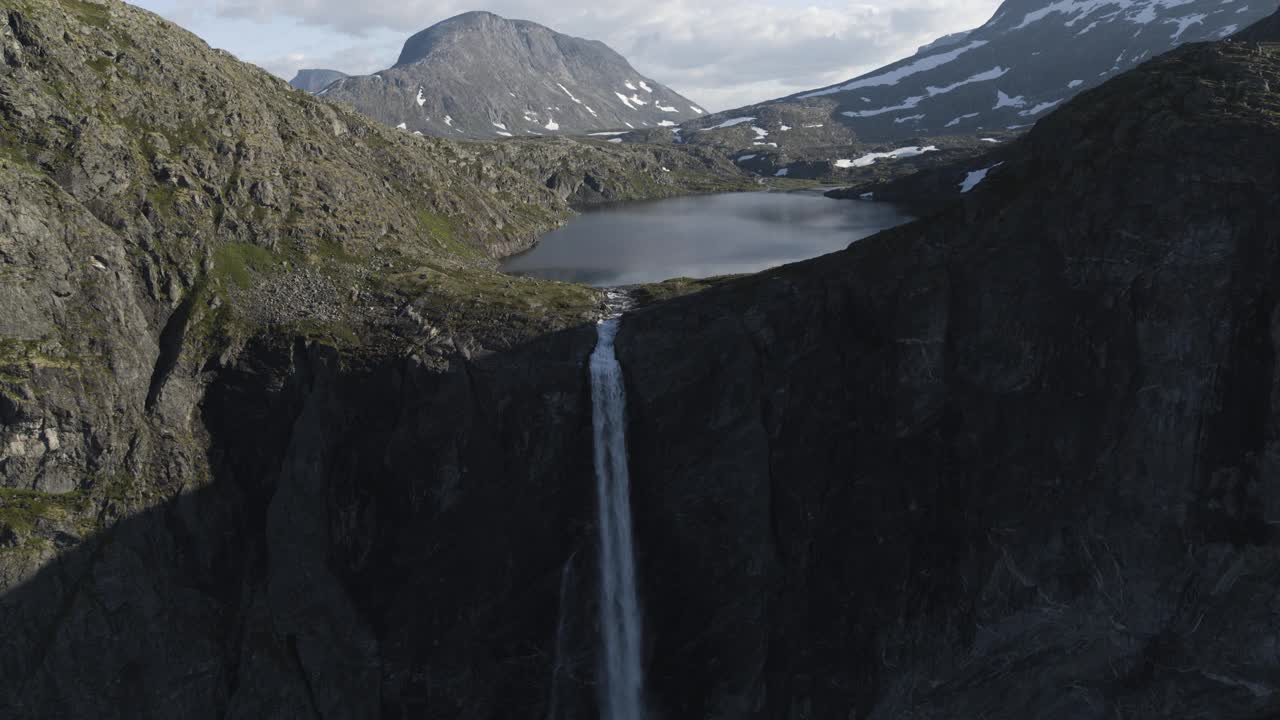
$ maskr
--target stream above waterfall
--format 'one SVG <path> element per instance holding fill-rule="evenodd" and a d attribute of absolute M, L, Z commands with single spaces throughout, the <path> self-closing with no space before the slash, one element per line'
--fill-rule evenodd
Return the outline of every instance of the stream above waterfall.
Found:
<path fill-rule="evenodd" d="M 826 199 L 819 191 L 720 194 L 617 204 L 590 209 L 546 236 L 532 250 L 505 260 L 501 268 L 506 272 L 547 279 L 585 283 L 598 286 L 618 286 L 662 281 L 676 277 L 702 277 L 755 272 L 845 249 L 850 243 L 913 219 L 897 207 L 883 203 Z"/>

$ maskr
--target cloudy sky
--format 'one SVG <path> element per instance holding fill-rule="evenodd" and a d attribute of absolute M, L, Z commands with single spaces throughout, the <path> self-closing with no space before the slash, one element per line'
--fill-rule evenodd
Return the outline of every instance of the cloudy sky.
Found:
<path fill-rule="evenodd" d="M 741 0 L 733 3 L 702 0 L 485 0 L 196 0 L 137 0 L 136 4 L 159 13 L 203 37 L 206 41 L 288 79 L 300 68 L 331 68 L 351 74 L 366 74 L 393 65 L 404 40 L 412 33 L 459 13 L 480 8 L 508 17 L 532 20 L 564 33 L 603 41 L 627 57 L 639 71 L 716 111 L 836 83 L 913 53 L 917 47 L 947 33 L 978 27 L 993 15 L 1000 0 Z"/>

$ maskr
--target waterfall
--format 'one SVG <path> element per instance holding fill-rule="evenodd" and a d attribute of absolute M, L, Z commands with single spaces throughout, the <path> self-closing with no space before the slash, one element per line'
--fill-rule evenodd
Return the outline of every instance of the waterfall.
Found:
<path fill-rule="evenodd" d="M 643 720 L 642 702 L 643 684 L 641 660 L 641 620 L 637 595 L 629 494 L 629 479 L 625 432 L 625 395 L 621 370 L 615 354 L 614 343 L 621 319 L 616 317 L 599 324 L 598 343 L 590 362 L 592 389 L 594 433 L 594 460 L 597 483 L 600 549 L 600 616 L 603 641 L 603 676 L 601 686 L 601 720 Z"/>
<path fill-rule="evenodd" d="M 574 581 L 574 562 L 577 554 L 575 551 L 567 560 L 562 570 L 559 594 L 560 599 L 555 642 L 555 661 L 551 681 L 551 690 L 547 720 L 560 720 L 561 687 L 571 674 L 572 659 L 569 639 L 570 621 L 570 599 Z"/>

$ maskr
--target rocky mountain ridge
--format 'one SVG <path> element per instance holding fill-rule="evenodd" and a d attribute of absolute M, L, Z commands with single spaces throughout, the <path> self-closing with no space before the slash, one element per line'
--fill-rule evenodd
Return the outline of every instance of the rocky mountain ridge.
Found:
<path fill-rule="evenodd" d="M 1225 38 L 1274 12 L 1276 3 L 1239 0 L 1105 0 L 1085 2 L 1060 2 L 1049 0 L 1006 0 L 988 23 L 974 30 L 948 36 L 921 48 L 916 54 L 840 84 L 693 119 L 679 127 L 681 142 L 718 147 L 732 155 L 755 154 L 773 171 L 801 162 L 835 161 L 851 147 L 877 153 L 907 146 L 946 145 L 951 137 L 973 138 L 1028 128 L 1048 112 L 1078 94 L 1181 44 Z"/>
<path fill-rule="evenodd" d="M 347 77 L 345 73 L 336 70 L 320 69 L 303 69 L 298 71 L 294 78 L 290 82 L 291 86 L 310 93 L 317 93 L 337 80 Z"/>
<path fill-rule="evenodd" d="M 488 12 L 469 12 L 438 23 L 408 39 L 396 66 L 369 76 L 346 78 L 319 92 L 327 99 L 351 104 L 359 111 L 406 132 L 446 137 L 491 139 L 559 135 L 575 135 L 650 127 L 674 127 L 682 121 L 705 114 L 699 106 L 663 85 L 638 73 L 624 58 L 600 42 L 571 37 L 527 21 L 506 19 Z"/>
<path fill-rule="evenodd" d="M 584 321 L 596 312 L 599 294 L 584 288 L 511 279 L 495 273 L 496 258 L 525 249 L 582 204 L 752 186 L 726 160 L 678 149 L 629 147 L 569 139 L 490 145 L 412 137 L 297 91 L 148 13 L 117 2 L 18 0 L 5 11 L 0 89 L 0 173 L 4 177 L 0 223 L 0 505 L 23 517 L 29 505 L 65 511 L 63 501 L 32 500 L 24 492 L 67 498 L 74 511 L 55 526 L 19 521 L 5 540 L 13 550 L 1 574 L 13 579 L 52 556 L 61 541 L 77 541 L 109 504 L 123 510 L 143 501 L 141 485 L 157 492 L 154 468 L 169 468 L 174 483 L 193 482 L 187 463 L 202 441 L 188 422 L 213 371 L 229 363 L 251 338 L 268 331 L 335 342 L 353 352 L 375 354 L 416 341 L 439 350 L 510 344 L 527 333 Z M 117 505 L 109 496 L 119 490 L 131 500 Z"/>

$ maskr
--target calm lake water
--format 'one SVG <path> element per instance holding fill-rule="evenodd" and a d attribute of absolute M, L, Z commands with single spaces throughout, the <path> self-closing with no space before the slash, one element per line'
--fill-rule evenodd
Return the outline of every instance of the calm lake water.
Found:
<path fill-rule="evenodd" d="M 606 286 L 656 282 L 676 277 L 701 277 L 754 272 L 840 250 L 855 241 L 912 219 L 894 207 L 883 203 L 828 199 L 816 191 L 724 194 L 622 204 L 589 210 L 543 238 L 534 249 L 504 261 L 503 271 L 542 278 Z"/>

